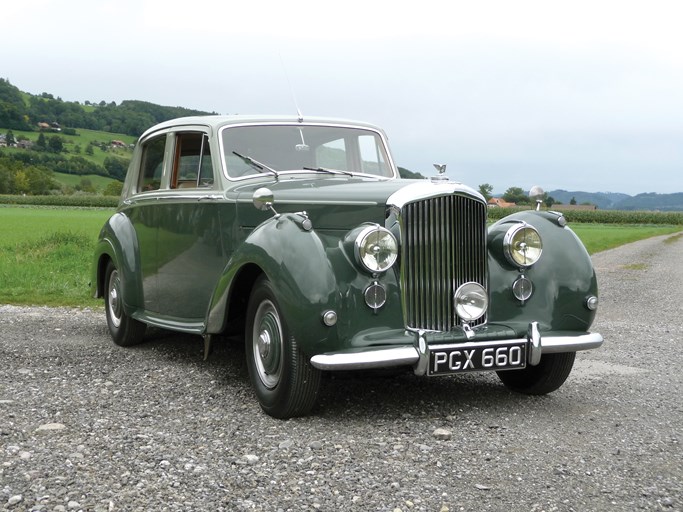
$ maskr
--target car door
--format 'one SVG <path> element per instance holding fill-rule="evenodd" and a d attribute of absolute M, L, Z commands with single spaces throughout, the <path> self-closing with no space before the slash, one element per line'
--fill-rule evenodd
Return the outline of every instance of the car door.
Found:
<path fill-rule="evenodd" d="M 215 173 L 219 166 L 214 164 L 207 129 L 199 127 L 184 127 L 179 131 L 172 133 L 167 142 L 172 146 L 172 161 L 168 168 L 169 178 L 167 192 L 159 197 L 157 209 L 159 213 L 156 247 L 158 268 L 157 277 L 158 283 L 159 313 L 179 322 L 200 324 L 204 321 L 211 296 L 225 265 L 226 259 L 222 243 L 220 217 L 221 195 L 217 189 Z"/>

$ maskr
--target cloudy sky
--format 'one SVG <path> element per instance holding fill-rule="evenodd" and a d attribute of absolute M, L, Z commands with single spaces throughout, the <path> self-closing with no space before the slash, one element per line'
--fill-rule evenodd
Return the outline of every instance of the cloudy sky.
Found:
<path fill-rule="evenodd" d="M 0 75 L 24 91 L 36 94 L 48 92 L 69 101 L 118 101 L 133 99 L 229 114 L 295 114 L 295 100 L 304 115 L 358 119 L 375 123 L 387 130 L 397 164 L 429 176 L 435 162 L 447 164 L 449 177 L 473 186 L 489 182 L 498 194 L 511 187 L 623 192 L 683 192 L 683 3 L 678 1 L 546 0 L 421 1 L 347 0 L 336 2 L 316 0 L 221 1 L 137 0 L 33 0 L 28 8 L 24 2 L 4 2 L 0 12 L 3 40 Z"/>

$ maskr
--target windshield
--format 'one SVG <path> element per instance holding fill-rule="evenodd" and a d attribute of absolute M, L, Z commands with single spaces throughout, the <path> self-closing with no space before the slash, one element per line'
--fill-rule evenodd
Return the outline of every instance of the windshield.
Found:
<path fill-rule="evenodd" d="M 388 178 L 393 177 L 383 142 L 378 133 L 365 129 L 325 126 L 277 125 L 227 127 L 222 133 L 223 154 L 228 174 L 231 178 L 236 178 L 265 173 L 308 170 L 313 171 L 343 171 L 347 173 L 368 174 Z"/>

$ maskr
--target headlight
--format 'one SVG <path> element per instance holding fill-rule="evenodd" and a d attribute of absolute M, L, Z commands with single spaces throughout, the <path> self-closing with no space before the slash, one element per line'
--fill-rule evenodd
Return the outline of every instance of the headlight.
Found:
<path fill-rule="evenodd" d="M 373 273 L 386 271 L 394 264 L 397 259 L 398 253 L 398 244 L 395 237 L 389 230 L 377 225 L 367 227 L 360 232 L 355 241 L 355 247 L 356 257 L 359 263 L 369 271 Z"/>
<path fill-rule="evenodd" d="M 510 228 L 505 235 L 503 245 L 506 257 L 510 263 L 516 266 L 524 268 L 531 266 L 537 262 L 541 255 L 542 251 L 542 241 L 540 235 L 537 230 L 528 224 L 524 223 L 519 223 Z"/>

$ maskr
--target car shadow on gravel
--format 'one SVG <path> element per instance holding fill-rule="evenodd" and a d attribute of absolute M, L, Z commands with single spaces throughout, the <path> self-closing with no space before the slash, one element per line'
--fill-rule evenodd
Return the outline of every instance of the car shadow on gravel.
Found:
<path fill-rule="evenodd" d="M 401 418 L 406 414 L 439 416 L 453 414 L 464 408 L 475 408 L 490 412 L 502 413 L 512 412 L 522 407 L 546 407 L 556 402 L 561 407 L 562 398 L 556 398 L 558 393 L 540 397 L 533 397 L 517 394 L 505 388 L 494 373 L 473 373 L 433 378 L 415 376 L 409 367 L 389 370 L 346 372 L 324 372 L 318 406 L 312 411 L 311 416 L 336 421 L 352 418 L 385 418 L 389 420 Z M 199 368 L 209 372 L 222 386 L 227 397 L 251 395 L 243 338 L 239 337 L 217 337 L 214 341 L 212 351 L 207 361 L 203 360 L 203 339 L 199 336 L 168 332 L 160 329 L 150 329 L 141 345 L 127 349 L 138 352 L 140 357 L 166 364 L 186 366 L 188 370 Z"/>

